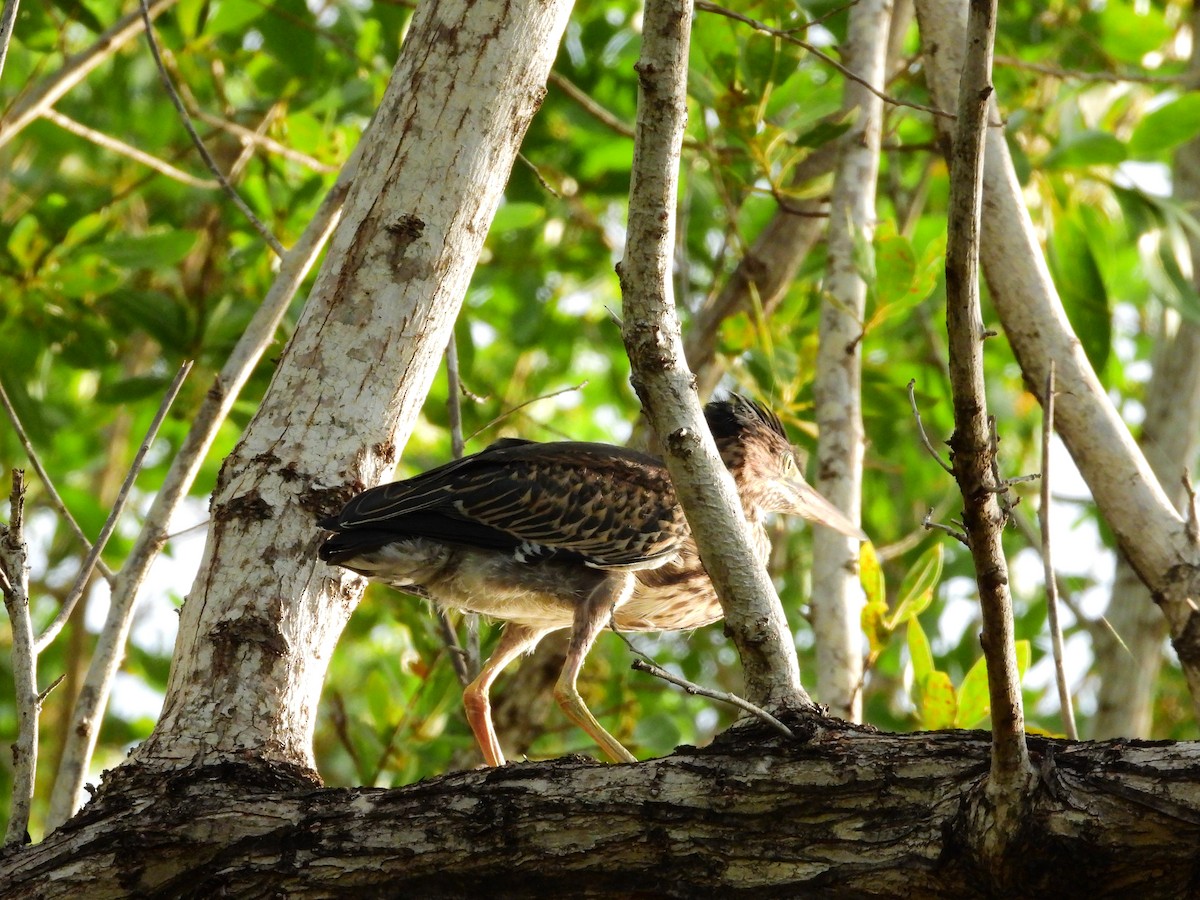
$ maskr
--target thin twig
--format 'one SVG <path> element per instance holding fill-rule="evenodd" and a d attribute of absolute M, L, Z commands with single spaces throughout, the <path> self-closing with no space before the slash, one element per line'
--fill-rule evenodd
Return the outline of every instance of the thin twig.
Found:
<path fill-rule="evenodd" d="M 92 543 L 83 531 L 54 486 L 21 421 L 14 406 L 0 382 L 0 402 L 22 445 L 28 459 L 42 483 L 53 506 L 72 530 L 83 547 L 90 550 Z M 113 585 L 116 579 L 115 573 L 101 560 L 98 564 L 98 569 L 109 584 Z"/>
<path fill-rule="evenodd" d="M 681 687 L 690 694 L 702 696 L 737 707 L 767 723 L 788 738 L 794 738 L 794 734 L 789 727 L 765 710 L 732 693 L 702 687 L 675 675 L 660 667 L 640 659 L 635 659 L 630 667 L 637 671 L 642 671 Z"/>
<path fill-rule="evenodd" d="M 154 31 L 148 6 L 149 0 L 139 0 L 147 41 L 159 72 L 163 84 L 189 136 L 205 164 L 234 203 L 277 256 L 281 258 L 286 254 L 285 248 L 264 224 L 259 219 L 228 180 L 208 151 L 195 128 L 194 124 L 177 91 L 163 61 Z"/>
<path fill-rule="evenodd" d="M 212 114 L 193 106 L 191 112 L 194 117 L 207 124 L 225 131 L 239 138 L 243 145 L 257 147 L 317 172 L 325 174 L 336 172 L 338 167 L 321 161 L 310 155 L 297 150 L 235 122 Z"/>
<path fill-rule="evenodd" d="M 120 140 L 90 128 L 50 108 L 45 111 L 43 117 L 62 128 L 103 148 L 140 163 L 168 177 L 193 187 L 210 190 L 220 188 L 220 183 L 214 180 L 199 178 Z"/>
<path fill-rule="evenodd" d="M 65 60 L 63 66 L 48 80 L 41 83 L 14 106 L 0 123 L 0 147 L 4 146 L 79 83 L 93 70 L 111 57 L 143 29 L 144 21 L 139 10 L 124 16 L 101 35 L 88 49 Z M 152 0 L 149 9 L 151 19 L 155 18 L 179 0 Z"/>
<path fill-rule="evenodd" d="M 13 789 L 10 817 L 5 836 L 5 846 L 29 842 L 28 825 L 34 794 L 38 745 L 38 722 L 39 704 L 36 683 L 37 652 L 34 645 L 32 621 L 28 591 L 28 549 L 23 534 L 25 486 L 22 469 L 12 469 L 9 525 L 0 525 L 0 572 L 4 574 L 3 585 L 4 604 L 10 620 L 12 636 L 12 670 L 17 722 L 17 737 L 11 746 L 13 765 Z"/>
<path fill-rule="evenodd" d="M 931 508 L 922 521 L 922 527 L 928 530 L 940 530 L 959 541 L 965 546 L 970 547 L 968 535 L 964 531 L 958 530 L 946 525 L 933 521 L 934 509 Z"/>
<path fill-rule="evenodd" d="M 38 694 L 39 709 L 51 692 L 61 685 L 66 678 L 66 674 L 64 673 L 55 678 L 49 685 Z"/>
<path fill-rule="evenodd" d="M 756 30 L 796 45 L 812 54 L 837 70 L 847 78 L 859 84 L 887 104 L 914 109 L 950 120 L 954 120 L 956 115 L 935 107 L 904 100 L 892 96 L 880 90 L 844 65 L 812 44 L 794 36 L 791 32 L 776 29 L 762 22 L 705 0 L 696 0 L 695 5 L 696 10 L 717 14 L 748 25 Z"/>
<path fill-rule="evenodd" d="M 1057 583 L 1052 561 L 1050 531 L 1051 500 L 1050 495 L 1050 453 L 1054 422 L 1055 361 L 1051 359 L 1045 389 L 1042 440 L 1042 477 L 1039 516 L 1044 577 L 1056 680 L 1060 703 L 1061 715 L 1067 737 L 1072 740 L 1078 740 L 1071 695 L 1067 684 L 1063 660 L 1063 635 L 1059 617 Z"/>
<path fill-rule="evenodd" d="M 924 428 L 915 397 L 915 379 L 911 379 L 907 386 L 909 400 L 918 429 L 920 438 L 925 448 L 933 459 L 948 473 L 954 475 L 954 469 L 942 459 L 933 446 Z"/>
<path fill-rule="evenodd" d="M 1182 477 L 1182 481 L 1188 503 L 1186 522 L 1186 530 L 1190 541 L 1195 545 L 1200 543 L 1200 519 L 1198 521 L 1196 493 L 1191 478 L 1189 470 L 1185 468 Z"/>
<path fill-rule="evenodd" d="M 997 55 L 994 60 L 995 64 L 1010 68 L 1023 69 L 1074 81 L 1113 83 L 1133 83 L 1186 86 L 1189 82 L 1190 75 L 1186 73 L 1175 75 L 1151 75 L 1143 73 L 1132 73 L 1088 72 L 1066 69 L 1051 65 L 1024 60 L 1014 57 Z"/>
<path fill-rule="evenodd" d="M 43 652 L 65 625 L 89 581 L 96 563 L 114 530 L 144 461 L 145 456 L 154 440 L 159 429 L 193 365 L 192 361 L 188 360 L 182 364 L 168 389 L 122 484 L 112 509 L 97 539 L 84 562 L 73 586 L 56 617 L 38 638 L 35 647 L 38 653 Z"/>
<path fill-rule="evenodd" d="M 477 429 L 470 435 L 466 437 L 466 441 L 472 440 L 481 433 L 485 432 L 513 414 L 534 403 L 568 393 L 581 390 L 588 385 L 586 380 L 576 385 L 565 387 L 557 390 L 525 401 L 507 410 Z"/>
<path fill-rule="evenodd" d="M 464 648 L 445 608 L 439 605 L 436 610 L 442 637 L 461 685 L 465 687 L 473 681 L 480 669 L 480 659 L 478 615 L 473 613 L 463 613 L 463 619 L 467 626 L 468 646 Z M 447 395 L 447 408 L 451 442 L 451 451 L 453 459 L 461 459 L 465 448 L 462 432 L 461 397 L 462 393 L 457 351 L 456 338 L 452 330 L 446 349 Z"/>
<path fill-rule="evenodd" d="M 542 187 L 552 196 L 557 199 L 562 199 L 562 194 L 550 185 L 537 166 L 522 153 L 517 153 L 517 160 L 527 167 Z"/>
<path fill-rule="evenodd" d="M 471 683 L 472 677 L 466 659 L 467 651 L 460 645 L 457 633 L 451 620 L 447 609 L 439 604 L 436 608 L 436 616 L 442 641 L 449 654 L 454 669 L 461 686 L 465 687 Z"/>

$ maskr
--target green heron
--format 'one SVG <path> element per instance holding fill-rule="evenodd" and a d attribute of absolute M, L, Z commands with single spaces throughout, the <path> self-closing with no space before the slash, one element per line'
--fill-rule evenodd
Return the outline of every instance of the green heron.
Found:
<path fill-rule="evenodd" d="M 507 621 L 498 647 L 463 694 L 467 718 L 487 764 L 501 766 L 505 759 L 491 720 L 489 687 L 504 667 L 554 630 L 571 628 L 566 661 L 554 689 L 558 705 L 615 761 L 637 761 L 589 712 L 575 686 L 585 656 L 606 624 L 625 631 L 690 630 L 719 620 L 723 612 L 677 500 L 667 469 L 659 458 L 606 443 L 503 441 L 409 479 L 365 490 L 321 526 L 335 532 L 320 548 L 321 559 L 445 606 Z M 770 548 L 763 515 L 776 512 L 798 515 L 862 540 L 866 535 L 804 481 L 779 419 L 763 406 L 736 395 L 707 405 L 704 412 L 723 461 L 734 478 L 759 558 L 765 561 Z"/>

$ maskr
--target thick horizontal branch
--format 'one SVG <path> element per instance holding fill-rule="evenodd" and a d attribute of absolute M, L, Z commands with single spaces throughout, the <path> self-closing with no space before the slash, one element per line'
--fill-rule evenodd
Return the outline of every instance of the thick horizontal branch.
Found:
<path fill-rule="evenodd" d="M 1200 816 L 1200 745 L 1123 742 L 1082 744 L 1030 738 L 1041 782 L 1022 830 L 1015 881 L 1002 888 L 983 876 L 964 827 L 981 795 L 991 749 L 987 733 L 963 731 L 889 735 L 848 728 L 818 732 L 806 742 L 789 742 L 761 725 L 724 736 L 712 747 L 627 767 L 561 760 L 455 774 L 399 789 L 311 789 L 281 769 L 214 766 L 173 774 L 128 765 L 80 815 L 38 845 L 8 851 L 0 860 L 0 899 L 139 896 L 197 897 L 284 894 L 291 897 L 400 896 L 628 896 L 687 897 L 715 895 L 957 898 L 966 896 L 1177 897 L 1189 895 Z"/>

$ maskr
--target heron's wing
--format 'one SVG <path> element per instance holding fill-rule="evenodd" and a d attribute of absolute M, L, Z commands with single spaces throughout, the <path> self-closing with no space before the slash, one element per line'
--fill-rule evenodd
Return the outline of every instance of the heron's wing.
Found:
<path fill-rule="evenodd" d="M 542 443 L 507 441 L 408 480 L 370 489 L 352 500 L 338 516 L 322 524 L 341 533 L 362 529 L 375 535 L 420 536 L 464 545 L 510 550 L 523 561 L 562 556 L 579 559 L 595 568 L 651 568 L 673 555 L 687 531 L 664 465 L 652 457 L 609 445 L 572 442 Z"/>

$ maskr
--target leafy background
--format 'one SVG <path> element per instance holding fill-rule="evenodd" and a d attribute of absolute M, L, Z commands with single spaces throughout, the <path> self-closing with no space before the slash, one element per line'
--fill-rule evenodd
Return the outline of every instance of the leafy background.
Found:
<path fill-rule="evenodd" d="M 0 148 L 0 379 L 59 489 L 88 535 L 96 535 L 166 385 L 183 359 L 197 363 L 139 480 L 137 508 L 144 511 L 207 388 L 273 279 L 273 256 L 221 192 L 163 175 L 41 118 Z M 1185 3 L 1077 2 L 1004 3 L 995 78 L 1023 188 L 1073 325 L 1127 421 L 1138 426 L 1148 368 L 1167 313 L 1200 318 L 1185 238 L 1197 225 L 1169 196 L 1171 151 L 1200 132 L 1200 98 L 1180 87 L 1190 45 Z M 457 327 L 468 452 L 502 436 L 627 441 L 638 410 L 612 311 L 621 306 L 613 265 L 621 253 L 632 142 L 622 128 L 635 120 L 639 4 L 615 0 L 577 5 L 543 107 L 532 124 Z M 947 176 L 929 114 L 888 105 L 876 236 L 859 261 L 871 284 L 863 349 L 867 455 L 863 521 L 876 546 L 864 561 L 865 720 L 884 729 L 986 726 L 970 560 L 958 544 L 920 525 L 929 509 L 943 522 L 955 515 L 954 485 L 920 448 L 905 388 L 911 379 L 929 435 L 943 440 L 952 430 L 942 311 Z M 399 51 L 411 3 L 182 0 L 156 21 L 171 73 L 195 109 L 208 147 L 250 205 L 286 246 L 298 237 L 373 113 Z M 829 176 L 794 185 L 794 168 L 841 133 L 842 76 L 808 49 L 703 10 L 695 22 L 676 281 L 685 318 L 722 286 L 779 203 L 827 195 Z M 349 625 L 330 669 L 316 744 L 321 773 L 330 784 L 399 784 L 474 761 L 455 675 L 435 621 L 420 601 L 373 586 Z M 772 402 L 801 450 L 813 451 L 811 377 L 825 254 L 819 243 L 771 318 L 745 311 L 722 323 L 716 352 L 728 370 L 724 385 Z M 206 179 L 142 40 L 120 50 L 54 106 L 57 112 Z M 590 657 L 581 686 L 592 709 L 641 757 L 708 740 L 732 714 L 629 670 L 630 649 L 607 634 Z M 188 588 L 202 529 L 172 540 L 163 572 L 141 595 L 139 618 L 93 768 L 111 766 L 152 727 L 165 682 L 177 608 Z M 1059 483 L 1060 557 L 1070 588 L 1066 646 L 1083 734 L 1097 705 L 1092 642 L 1111 582 L 1112 542 L 1080 484 Z M 0 87 L 0 103 L 8 112 L 126 11 L 110 0 L 23 3 Z M 1017 528 L 1007 533 L 1031 726 L 1062 732 L 1052 685 L 1040 568 Z M 108 595 L 102 582 L 40 665 L 40 685 L 68 676 L 45 704 L 39 798 L 48 796 L 71 696 L 87 661 Z M 1000 423 L 1005 475 L 1040 470 L 1040 414 L 1002 337 L 987 343 L 989 402 Z M 36 621 L 48 622 L 72 581 L 82 553 L 33 481 L 29 494 Z M 693 633 L 634 637 L 637 647 L 693 681 L 735 691 L 740 681 L 733 649 L 716 626 Z M 731 8 L 837 54 L 848 16 L 841 1 L 730 0 Z M 304 300 L 302 291 L 212 450 L 180 529 L 203 523 L 217 468 L 260 400 Z M 774 569 L 805 669 L 811 670 L 812 638 L 805 622 L 810 541 L 803 527 L 779 524 Z M 397 472 L 405 477 L 449 458 L 447 381 L 439 379 Z M 1153 737 L 1196 737 L 1181 676 L 1169 665 L 1157 690 Z M 587 738 L 553 709 L 527 751 L 534 757 L 593 751 Z M 887 88 L 893 98 L 929 103 L 914 29 Z M 16 733 L 8 655 L 0 652 L 0 736 Z M 139 524 L 134 510 L 104 555 L 118 569 Z M 25 467 L 23 451 L 7 421 L 0 425 L 0 463 Z M 214 121 L 234 122 L 274 142 L 248 144 Z M 0 794 L 8 796 L 11 772 L 3 755 Z M 483 626 L 485 654 L 496 630 Z"/>

